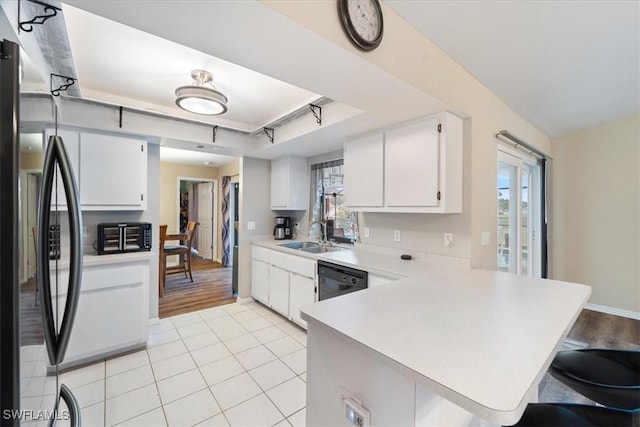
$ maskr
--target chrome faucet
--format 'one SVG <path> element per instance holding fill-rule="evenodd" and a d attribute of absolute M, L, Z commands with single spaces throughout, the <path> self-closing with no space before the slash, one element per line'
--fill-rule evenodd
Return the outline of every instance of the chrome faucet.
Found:
<path fill-rule="evenodd" d="M 327 243 L 326 232 L 326 224 L 320 221 L 313 221 L 309 226 L 307 237 L 309 237 L 312 229 L 313 225 L 318 224 L 320 225 L 321 231 L 321 239 L 320 239 L 322 243 Z"/>

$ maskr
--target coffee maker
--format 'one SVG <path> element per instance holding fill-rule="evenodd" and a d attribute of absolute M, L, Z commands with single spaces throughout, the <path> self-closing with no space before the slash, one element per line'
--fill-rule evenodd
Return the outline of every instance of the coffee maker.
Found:
<path fill-rule="evenodd" d="M 291 222 L 291 217 L 276 217 L 276 224 L 274 228 L 274 238 L 277 240 L 292 239 Z"/>

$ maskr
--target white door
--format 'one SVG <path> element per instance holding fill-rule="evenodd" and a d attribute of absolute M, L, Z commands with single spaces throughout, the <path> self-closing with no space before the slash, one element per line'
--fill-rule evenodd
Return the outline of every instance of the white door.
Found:
<path fill-rule="evenodd" d="M 198 220 L 199 224 L 198 229 L 198 253 L 202 258 L 209 259 L 213 259 L 213 195 L 214 187 L 212 182 L 198 184 Z"/>
<path fill-rule="evenodd" d="M 498 151 L 497 191 L 498 211 L 498 253 L 497 266 L 498 270 L 522 275 L 540 277 L 541 273 L 541 253 L 539 237 L 542 214 L 540 207 L 540 169 L 535 160 L 521 157 L 516 154 Z"/>

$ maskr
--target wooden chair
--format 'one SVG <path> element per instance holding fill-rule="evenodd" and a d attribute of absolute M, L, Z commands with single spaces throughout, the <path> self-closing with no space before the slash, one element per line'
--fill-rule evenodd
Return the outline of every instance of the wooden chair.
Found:
<path fill-rule="evenodd" d="M 164 224 L 159 226 L 159 241 L 160 239 L 159 248 L 159 297 L 163 297 L 166 278 L 166 259 L 164 250 L 166 234 L 168 225 Z"/>
<path fill-rule="evenodd" d="M 193 283 L 191 260 L 192 245 L 194 237 L 196 233 L 198 223 L 194 221 L 189 221 L 185 233 L 180 236 L 182 239 L 180 245 L 175 245 L 165 246 L 162 248 L 164 253 L 165 275 L 168 274 L 180 272 L 184 272 L 186 278 L 189 278 Z M 173 255 L 180 255 L 179 265 L 168 269 L 166 267 L 166 257 Z"/>

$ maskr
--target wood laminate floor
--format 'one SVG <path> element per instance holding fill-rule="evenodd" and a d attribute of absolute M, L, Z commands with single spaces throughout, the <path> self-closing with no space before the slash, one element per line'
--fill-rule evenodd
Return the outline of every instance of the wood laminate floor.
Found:
<path fill-rule="evenodd" d="M 565 349 L 594 348 L 640 350 L 640 320 L 627 318 L 584 309 L 581 313 L 568 335 Z M 594 405 L 595 403 L 570 389 L 547 373 L 539 385 L 539 402 L 558 402 L 587 404 Z"/>
<path fill-rule="evenodd" d="M 164 294 L 159 303 L 159 317 L 163 318 L 236 302 L 236 298 L 232 292 L 232 267 L 222 268 L 219 263 L 193 256 L 192 263 L 193 283 L 182 273 L 176 273 L 167 275 Z"/>
<path fill-rule="evenodd" d="M 40 309 L 40 303 L 35 304 L 36 288 L 36 280 L 35 277 L 20 285 L 20 342 L 22 346 L 31 345 L 35 345 L 44 343 L 44 334 L 42 325 L 42 321 Z"/>

